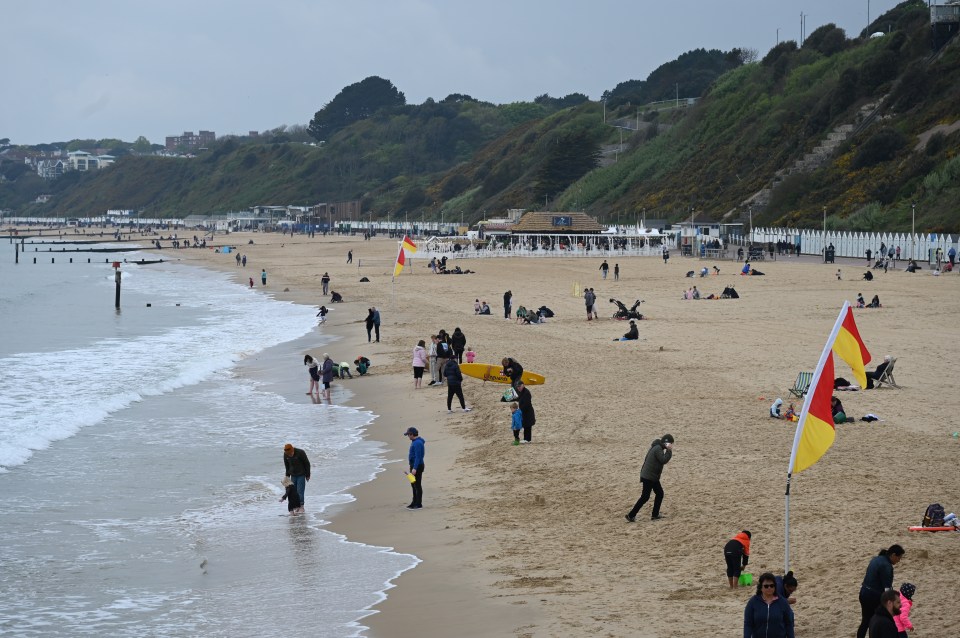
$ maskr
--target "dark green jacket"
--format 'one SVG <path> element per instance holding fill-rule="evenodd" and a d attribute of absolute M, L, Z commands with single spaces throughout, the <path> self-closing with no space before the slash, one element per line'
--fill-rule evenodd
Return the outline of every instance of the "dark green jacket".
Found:
<path fill-rule="evenodd" d="M 659 481 L 664 465 L 669 462 L 672 456 L 672 450 L 666 449 L 662 440 L 658 438 L 654 440 L 646 455 L 641 469 L 640 478 L 643 479 Z"/>

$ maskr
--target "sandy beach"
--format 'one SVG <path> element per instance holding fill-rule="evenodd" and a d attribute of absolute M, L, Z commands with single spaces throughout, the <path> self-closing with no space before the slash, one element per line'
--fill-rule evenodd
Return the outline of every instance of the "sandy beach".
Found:
<path fill-rule="evenodd" d="M 951 371 L 958 354 L 959 276 L 893 271 L 863 282 L 864 259 L 824 266 L 809 258 L 783 258 L 758 264 L 766 277 L 741 277 L 734 262 L 719 262 L 720 275 L 687 280 L 685 272 L 711 263 L 685 259 L 608 258 L 621 266 L 621 281 L 600 278 L 599 259 L 473 259 L 460 262 L 475 275 L 433 276 L 421 257 L 391 285 L 397 241 L 384 238 L 287 236 L 252 233 L 217 236 L 215 244 L 232 244 L 249 257 L 246 269 L 236 268 L 233 256 L 198 250 L 163 251 L 163 256 L 255 277 L 257 288 L 282 299 L 332 308 L 325 330 L 341 337 L 336 348 L 374 361 L 371 376 L 342 382 L 355 394 L 352 402 L 381 414 L 366 435 L 391 445 L 386 471 L 353 491 L 358 501 L 334 513 L 333 529 L 352 539 L 415 554 L 424 562 L 401 576 L 367 623 L 370 636 L 659 636 L 732 635 L 741 631 L 743 607 L 753 590 L 728 590 L 721 548 L 741 528 L 754 533 L 749 573 L 784 571 L 784 487 L 794 427 L 768 417 L 768 406 L 777 396 L 792 402 L 788 391 L 800 370 L 812 371 L 843 301 L 879 294 L 883 309 L 855 311 L 859 329 L 877 365 L 885 353 L 898 357 L 896 376 L 903 388 L 839 393 L 849 415 L 875 413 L 882 421 L 840 424 L 835 444 L 818 464 L 793 478 L 791 566 L 798 578 L 797 635 L 852 636 L 860 619 L 857 595 L 866 564 L 882 548 L 898 542 L 907 549 L 894 580 L 917 584 L 913 621 L 920 635 L 936 635 L 960 622 L 960 607 L 951 576 L 960 566 L 960 534 L 910 534 L 928 503 L 941 502 L 949 512 L 960 509 L 959 440 L 953 437 L 959 405 Z M 532 445 L 513 446 L 507 405 L 498 401 L 505 386 L 465 378 L 464 393 L 474 412 L 446 414 L 446 389 L 412 387 L 411 351 L 418 340 L 460 326 L 480 362 L 495 363 L 508 355 L 547 377 L 546 385 L 530 387 L 537 416 Z M 675 455 L 664 471 L 664 520 L 649 521 L 649 503 L 632 525 L 623 518 L 640 493 L 639 468 L 652 440 L 669 432 L 676 437 Z M 402 475 L 408 443 L 401 433 L 413 424 L 427 441 L 424 510 L 408 512 L 409 486 Z M 515 306 L 549 306 L 557 316 L 540 326 L 521 326 L 502 318 L 502 294 L 511 288 Z M 611 296 L 628 303 L 643 298 L 639 342 L 614 342 L 628 326 L 612 319 Z M 362 321 L 371 304 L 382 310 L 382 343 L 368 344 Z M 681 292 L 695 284 L 705 296 L 734 284 L 741 299 L 684 301 Z M 576 283 L 596 289 L 600 320 L 587 322 L 582 299 L 572 294 Z M 333 305 L 320 296 L 320 277 L 326 270 L 346 302 Z M 490 302 L 493 316 L 474 316 L 475 298 Z M 837 375 L 851 377 L 844 363 L 837 362 Z M 268 286 L 259 285 L 261 267 L 268 271 Z"/>

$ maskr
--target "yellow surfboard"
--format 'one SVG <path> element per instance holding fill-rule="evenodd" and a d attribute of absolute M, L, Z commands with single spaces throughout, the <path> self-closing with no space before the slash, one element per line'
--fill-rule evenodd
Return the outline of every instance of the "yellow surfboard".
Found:
<path fill-rule="evenodd" d="M 460 365 L 460 369 L 463 375 L 487 381 L 498 383 L 509 384 L 511 379 L 503 374 L 502 366 L 478 363 L 465 363 Z M 522 374 L 521 379 L 525 385 L 540 385 L 545 383 L 545 376 L 525 370 Z"/>

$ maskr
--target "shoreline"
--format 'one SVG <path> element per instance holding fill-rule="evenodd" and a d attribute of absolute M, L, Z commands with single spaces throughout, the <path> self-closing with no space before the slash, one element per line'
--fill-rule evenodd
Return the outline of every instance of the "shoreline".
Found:
<path fill-rule="evenodd" d="M 453 464 L 466 448 L 466 442 L 455 435 L 427 425 L 447 415 L 427 403 L 442 401 L 446 391 L 424 386 L 415 397 L 410 366 L 400 372 L 410 354 L 386 341 L 389 322 L 382 324 L 383 341 L 367 345 L 363 338 L 362 309 L 357 309 L 356 319 L 344 317 L 345 304 L 327 304 L 331 310 L 322 328 L 332 341 L 328 349 L 341 349 L 351 343 L 373 362 L 370 374 L 362 379 L 357 376 L 345 386 L 353 395 L 344 405 L 373 412 L 377 416 L 364 430 L 363 438 L 381 443 L 385 449 L 380 469 L 371 480 L 349 489 L 353 502 L 327 508 L 328 530 L 356 542 L 417 556 L 419 563 L 385 583 L 382 599 L 357 623 L 368 628 L 363 635 L 373 638 L 401 635 L 448 635 L 441 627 L 459 626 L 458 636 L 506 635 L 530 621 L 530 603 L 519 609 L 488 597 L 496 579 L 478 572 L 465 579 L 464 574 L 483 560 L 483 545 L 457 532 L 464 525 L 450 516 L 447 507 L 451 498 L 439 488 L 456 480 Z M 401 433 L 410 425 L 418 427 L 428 444 L 424 509 L 414 512 L 405 509 L 410 497 L 409 483 L 397 469 L 405 469 L 408 441 Z M 277 290 L 274 276 L 268 274 L 268 287 L 264 288 L 255 276 L 256 289 L 280 300 L 316 307 L 311 297 L 320 298 L 319 272 L 314 289 Z M 232 256 L 226 264 L 211 259 L 190 260 L 193 249 L 176 252 L 185 257 L 180 261 L 228 273 L 237 284 L 245 285 L 250 272 L 256 273 L 253 260 L 248 268 L 235 269 Z M 421 624 L 426 616 L 438 628 L 435 634 Z M 278 239 L 273 234 L 243 233 L 246 237 Z M 425 527 L 436 533 L 427 536 L 418 535 Z M 360 241 L 334 237 L 348 245 Z M 397 415 L 396 406 L 404 406 Z"/>
<path fill-rule="evenodd" d="M 882 547 L 901 542 L 909 553 L 896 572 L 896 582 L 911 581 L 925 594 L 913 622 L 925 627 L 960 621 L 949 593 L 936 586 L 936 573 L 960 569 L 960 559 L 945 535 L 907 533 L 926 505 L 960 492 L 960 477 L 934 469 L 953 466 L 958 451 L 942 415 L 960 410 L 947 371 L 960 355 L 952 325 L 960 306 L 957 277 L 882 273 L 872 282 L 836 279 L 837 266 L 787 259 L 765 264 L 766 277 L 739 277 L 732 262 L 719 262 L 723 274 L 689 281 L 682 276 L 693 261 L 621 257 L 622 281 L 601 280 L 594 260 L 502 258 L 471 262 L 474 276 L 429 276 L 421 259 L 390 286 L 396 241 L 350 237 L 305 238 L 249 233 L 228 236 L 251 257 L 250 270 L 234 270 L 242 281 L 265 265 L 270 275 L 267 292 L 282 300 L 317 306 L 320 274 L 328 270 L 347 303 L 331 305 L 325 330 L 341 338 L 335 347 L 372 358 L 371 376 L 349 382 L 353 404 L 381 415 L 363 435 L 386 444 L 384 472 L 350 491 L 356 500 L 331 512 L 331 530 L 357 541 L 416 555 L 422 562 L 396 579 L 373 614 L 359 621 L 373 638 L 391 635 L 456 635 L 662 636 L 728 633 L 739 626 L 749 591 L 726 589 L 720 548 L 735 531 L 749 527 L 755 536 L 750 572 L 783 572 L 783 481 L 793 433 L 791 426 L 768 418 L 767 407 L 775 396 L 784 396 L 799 371 L 813 365 L 843 299 L 879 293 L 883 309 L 856 311 L 857 323 L 877 364 L 887 352 L 902 359 L 896 370 L 904 388 L 842 394 L 850 414 L 877 413 L 881 422 L 838 426 L 837 441 L 822 461 L 793 480 L 791 557 L 800 582 L 797 632 L 829 636 L 840 624 L 855 627 L 860 615 L 855 595 L 866 563 Z M 537 414 L 533 445 L 512 447 L 501 387 L 467 379 L 463 388 L 473 413 L 446 415 L 443 390 L 412 390 L 410 352 L 417 339 L 460 325 L 483 363 L 514 355 L 527 369 L 547 375 L 547 384 L 532 388 Z M 623 515 L 639 494 L 638 468 L 651 439 L 667 432 L 677 437 L 675 460 L 664 471 L 666 521 L 625 524 Z M 409 486 L 396 470 L 406 459 L 402 430 L 416 425 L 427 442 L 424 510 L 408 512 Z M 611 343 L 626 327 L 610 318 L 609 297 L 646 299 L 639 342 Z M 502 291 L 510 287 L 517 305 L 552 307 L 558 317 L 541 326 L 519 326 L 498 316 Z M 383 306 L 383 343 L 366 346 L 362 321 L 367 305 Z M 694 283 L 708 293 L 735 284 L 741 300 L 680 301 L 680 293 Z M 601 321 L 585 322 L 583 300 L 570 294 L 572 282 L 597 288 Z M 177 251 L 183 261 L 234 271 L 232 258 L 190 250 Z M 472 315 L 473 298 L 489 300 L 494 317 Z M 369 265 L 343 264 L 348 248 Z"/>

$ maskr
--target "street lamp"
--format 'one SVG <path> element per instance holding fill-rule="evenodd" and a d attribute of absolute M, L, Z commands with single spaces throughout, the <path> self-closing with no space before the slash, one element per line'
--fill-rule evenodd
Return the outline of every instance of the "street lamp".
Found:
<path fill-rule="evenodd" d="M 826 249 L 827 245 L 826 224 L 826 206 L 823 206 L 822 210 L 823 212 L 823 241 L 822 239 L 823 247 L 824 263 L 826 263 Z"/>
<path fill-rule="evenodd" d="M 911 243 L 911 259 L 915 261 L 915 211 L 916 203 L 912 201 L 911 205 L 912 213 L 912 220 Z"/>

